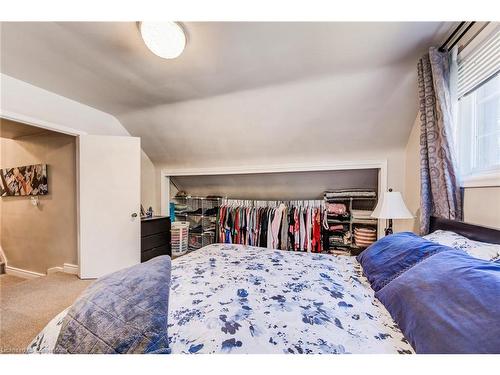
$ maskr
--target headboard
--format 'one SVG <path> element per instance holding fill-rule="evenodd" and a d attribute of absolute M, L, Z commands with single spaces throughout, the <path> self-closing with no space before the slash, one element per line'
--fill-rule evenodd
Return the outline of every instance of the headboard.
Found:
<path fill-rule="evenodd" d="M 442 230 L 451 231 L 459 234 L 472 240 L 489 243 L 500 244 L 500 230 L 492 228 L 476 225 L 466 223 L 432 216 L 430 219 L 430 223 L 429 232 L 432 232 L 436 230 Z"/>

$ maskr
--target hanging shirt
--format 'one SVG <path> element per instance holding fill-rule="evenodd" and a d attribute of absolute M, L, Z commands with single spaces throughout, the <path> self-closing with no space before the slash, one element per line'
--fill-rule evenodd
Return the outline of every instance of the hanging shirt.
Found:
<path fill-rule="evenodd" d="M 300 226 L 299 213 L 299 209 L 297 208 L 295 208 L 294 213 L 294 246 L 294 251 L 298 251 L 300 246 Z"/>
<path fill-rule="evenodd" d="M 294 250 L 295 246 L 295 234 L 294 236 L 295 228 L 295 213 L 294 215 L 295 208 L 293 207 L 289 210 L 288 219 L 289 224 L 288 231 L 288 249 L 290 250 Z"/>
<path fill-rule="evenodd" d="M 306 250 L 305 249 L 306 229 L 304 217 L 304 209 L 305 208 L 301 207 L 299 212 L 300 232 L 300 250 L 302 251 Z"/>
<path fill-rule="evenodd" d="M 270 225 L 271 227 L 271 232 L 270 230 L 271 235 L 270 237 L 271 241 L 269 242 L 268 240 L 268 248 L 277 249 L 278 247 L 278 238 L 280 231 L 280 227 L 282 219 L 282 215 L 285 208 L 285 206 L 282 202 L 274 211 L 274 217 L 273 217 Z"/>
<path fill-rule="evenodd" d="M 268 220 L 268 208 L 264 208 L 261 217 L 260 233 L 259 246 L 263 247 L 267 246 L 267 240 Z"/>
<path fill-rule="evenodd" d="M 273 240 L 272 227 L 272 223 L 274 216 L 275 209 L 273 208 L 271 208 L 268 217 L 268 229 L 266 243 L 266 247 L 269 248 L 273 248 Z"/>
<path fill-rule="evenodd" d="M 288 230 L 288 209 L 285 205 L 282 215 L 281 229 L 279 230 L 281 231 L 280 236 L 280 244 L 279 248 L 282 250 L 286 250 L 287 249 L 287 245 L 288 235 L 287 236 Z"/>
<path fill-rule="evenodd" d="M 306 251 L 310 253 L 312 248 L 311 243 L 311 233 L 312 225 L 311 220 L 312 222 L 312 216 L 311 214 L 312 208 L 308 207 L 306 211 Z"/>
<path fill-rule="evenodd" d="M 313 236 L 312 245 L 312 252 L 320 252 L 321 250 L 321 219 L 320 210 L 318 209 L 314 209 L 313 219 L 312 238 Z"/>

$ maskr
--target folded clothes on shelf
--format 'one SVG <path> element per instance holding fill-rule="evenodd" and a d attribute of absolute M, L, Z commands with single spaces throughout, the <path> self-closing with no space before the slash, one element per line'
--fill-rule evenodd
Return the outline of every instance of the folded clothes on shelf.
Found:
<path fill-rule="evenodd" d="M 202 214 L 202 210 L 201 208 L 197 208 L 199 209 L 187 211 L 186 213 L 192 215 L 200 215 Z"/>
<path fill-rule="evenodd" d="M 329 190 L 324 192 L 324 196 L 327 200 L 331 198 L 342 198 L 359 197 L 363 197 L 376 198 L 376 192 L 372 190 L 366 189 L 337 189 L 335 190 Z"/>
<path fill-rule="evenodd" d="M 341 224 L 336 224 L 338 225 L 331 225 L 329 228 L 330 231 L 345 231 L 349 229 L 345 226 Z"/>
<path fill-rule="evenodd" d="M 347 208 L 345 204 L 341 203 L 326 203 L 326 207 L 327 211 L 328 214 L 337 215 L 343 215 L 347 213 Z"/>
<path fill-rule="evenodd" d="M 201 233 L 202 231 L 202 225 L 198 225 L 196 226 L 195 226 L 190 229 L 190 233 Z"/>
<path fill-rule="evenodd" d="M 349 245 L 351 241 L 351 233 L 349 230 L 342 232 L 333 232 L 329 235 L 328 239 L 330 246 L 347 245 Z"/>
<path fill-rule="evenodd" d="M 327 220 L 331 222 L 334 222 L 339 220 L 342 221 L 349 221 L 350 217 L 350 214 L 347 212 L 341 215 L 327 214 Z"/>
<path fill-rule="evenodd" d="M 371 215 L 373 212 L 372 210 L 368 210 L 352 209 L 351 212 L 352 217 L 356 219 L 370 219 L 372 218 Z"/>
<path fill-rule="evenodd" d="M 204 215 L 209 216 L 216 215 L 218 210 L 218 207 L 216 207 L 212 208 L 206 209 Z"/>
<path fill-rule="evenodd" d="M 333 235 L 329 237 L 329 240 L 330 244 L 341 243 L 345 242 L 344 241 L 344 239 L 342 235 Z"/>

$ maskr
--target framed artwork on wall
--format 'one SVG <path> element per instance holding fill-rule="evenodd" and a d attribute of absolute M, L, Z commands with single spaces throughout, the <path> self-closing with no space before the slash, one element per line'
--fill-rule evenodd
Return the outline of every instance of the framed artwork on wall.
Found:
<path fill-rule="evenodd" d="M 48 195 L 47 164 L 36 164 L 34 165 L 22 166 L 10 168 L 0 169 L 0 196 L 27 196 Z"/>

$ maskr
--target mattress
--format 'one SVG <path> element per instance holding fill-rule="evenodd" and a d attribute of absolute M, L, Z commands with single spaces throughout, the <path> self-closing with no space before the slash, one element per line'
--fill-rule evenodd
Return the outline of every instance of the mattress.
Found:
<path fill-rule="evenodd" d="M 369 353 L 413 353 L 413 350 L 383 305 L 374 297 L 374 293 L 362 272 L 361 267 L 354 257 L 283 251 L 241 245 L 213 244 L 173 260 L 168 325 L 169 344 L 173 353 L 231 353 L 244 354 L 277 353 L 314 354 Z M 50 352 L 54 345 L 60 323 L 64 317 L 64 311 L 43 330 L 28 348 L 29 352 Z"/>

